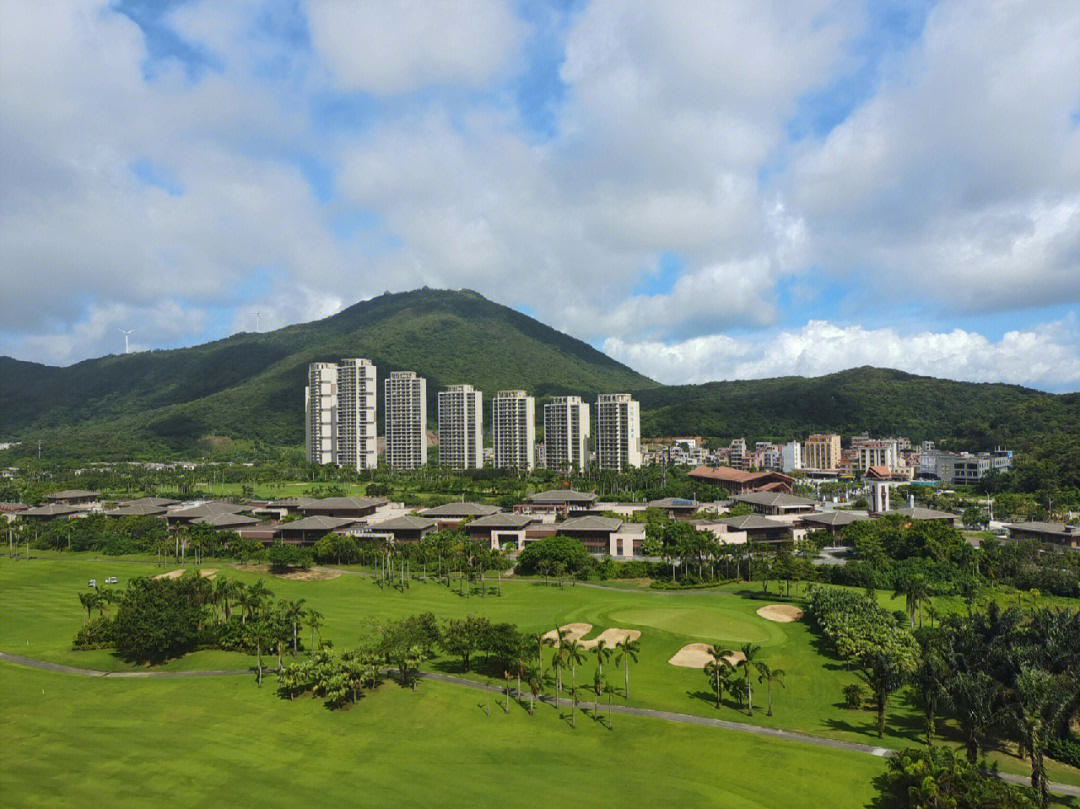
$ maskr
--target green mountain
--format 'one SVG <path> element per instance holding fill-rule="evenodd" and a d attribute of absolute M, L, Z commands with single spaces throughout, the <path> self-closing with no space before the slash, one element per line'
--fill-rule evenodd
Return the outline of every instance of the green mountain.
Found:
<path fill-rule="evenodd" d="M 891 369 L 861 367 L 818 377 L 789 377 L 652 388 L 638 392 L 643 414 L 642 433 L 667 435 L 746 436 L 748 440 L 783 440 L 818 432 L 838 432 L 846 437 L 864 432 L 879 436 L 900 435 L 919 441 L 928 439 L 973 449 L 988 449 L 997 446 L 1017 447 L 1031 438 L 1059 433 L 1080 434 L 1080 393 L 1057 395 L 1013 385 L 960 382 L 915 375 Z"/>
<path fill-rule="evenodd" d="M 633 391 L 642 403 L 645 436 L 694 434 L 720 438 L 789 439 L 817 431 L 907 435 L 913 439 L 953 440 L 963 447 L 1019 446 L 1033 437 L 1080 433 L 1080 394 L 1056 395 L 1010 385 L 961 383 L 873 368 L 859 368 L 816 378 L 793 377 L 662 387 L 584 343 L 471 291 L 420 290 L 363 301 L 329 318 L 261 334 L 243 333 L 197 347 L 102 357 L 67 367 L 52 367 L 0 357 L 0 439 L 44 440 L 48 453 L 97 458 L 184 452 L 229 439 L 271 446 L 300 446 L 303 434 L 303 390 L 308 362 L 360 355 L 376 362 L 381 380 L 394 370 L 414 370 L 427 378 L 432 420 L 437 391 L 450 384 L 468 381 L 490 397 L 499 389 L 524 388 L 541 397 L 576 393 L 594 400 L 597 392 Z"/>
<path fill-rule="evenodd" d="M 648 388 L 656 384 L 584 343 L 509 308 L 493 303 L 472 291 L 423 290 L 386 295 L 354 305 L 326 319 L 259 334 L 243 333 L 193 348 L 107 356 L 59 368 L 0 357 L 0 437 L 43 439 L 57 451 L 57 443 L 85 445 L 88 454 L 122 452 L 132 449 L 184 451 L 208 436 L 246 439 L 272 445 L 299 445 L 303 438 L 303 394 L 307 363 L 359 356 L 374 361 L 382 381 L 393 370 L 414 370 L 427 378 L 433 419 L 436 391 L 452 383 L 471 383 L 491 398 L 497 390 L 525 388 L 541 397 L 566 393 L 594 396 L 597 392 Z"/>

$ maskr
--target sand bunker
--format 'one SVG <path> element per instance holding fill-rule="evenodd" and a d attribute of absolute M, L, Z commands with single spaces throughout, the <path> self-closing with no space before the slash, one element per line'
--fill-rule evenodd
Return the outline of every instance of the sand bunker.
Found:
<path fill-rule="evenodd" d="M 768 605 L 757 610 L 757 615 L 768 620 L 776 622 L 792 622 L 800 620 L 804 614 L 800 608 L 790 605 Z"/>
<path fill-rule="evenodd" d="M 709 651 L 711 645 L 703 643 L 691 643 L 681 648 L 668 662 L 672 665 L 689 668 L 704 669 L 712 660 L 712 656 Z M 725 657 L 733 666 L 746 659 L 742 652 L 735 651 Z"/>
<path fill-rule="evenodd" d="M 578 641 L 586 634 L 592 630 L 593 626 L 587 623 L 569 623 L 558 628 L 569 634 L 566 639 Z M 557 633 L 553 630 L 547 633 L 543 636 L 545 640 L 556 642 L 557 646 Z"/>
<path fill-rule="evenodd" d="M 582 641 L 582 647 L 589 649 L 595 648 L 602 639 L 608 649 L 613 649 L 620 643 L 627 639 L 632 640 L 636 640 L 641 637 L 641 632 L 633 629 L 615 628 L 608 628 L 594 639 Z"/>
<path fill-rule="evenodd" d="M 176 579 L 181 577 L 186 571 L 186 569 L 178 569 L 173 571 L 155 576 L 154 579 Z M 209 579 L 214 579 L 219 569 L 208 569 L 200 568 L 195 570 L 201 577 Z"/>
<path fill-rule="evenodd" d="M 338 578 L 342 575 L 342 571 L 334 569 L 319 567 L 313 567 L 306 570 L 302 569 L 292 570 L 285 573 L 271 573 L 268 565 L 262 564 L 247 563 L 234 565 L 236 569 L 246 572 L 268 575 L 272 575 L 278 578 L 301 581 L 324 581 Z"/>

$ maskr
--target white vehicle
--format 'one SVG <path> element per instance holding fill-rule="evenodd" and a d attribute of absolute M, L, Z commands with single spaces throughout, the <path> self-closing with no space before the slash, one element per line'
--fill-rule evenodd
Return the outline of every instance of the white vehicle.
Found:
<path fill-rule="evenodd" d="M 96 579 L 90 579 L 88 583 L 88 587 L 92 588 L 96 588 L 97 584 Z"/>
<path fill-rule="evenodd" d="M 105 581 L 106 584 L 110 584 L 110 585 L 119 583 L 118 582 L 118 578 L 114 576 L 112 577 L 108 577 Z"/>

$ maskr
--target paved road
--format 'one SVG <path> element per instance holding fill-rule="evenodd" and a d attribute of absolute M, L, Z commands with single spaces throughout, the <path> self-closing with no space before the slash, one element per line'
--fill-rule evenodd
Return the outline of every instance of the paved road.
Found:
<path fill-rule="evenodd" d="M 607 711 L 680 723 L 711 727 L 870 755 L 885 758 L 895 752 L 887 748 L 815 736 L 803 733 L 707 717 L 660 710 L 620 705 L 605 706 L 601 703 L 601 712 Z M 255 669 L 169 671 L 112 672 L 75 667 L 44 661 L 0 651 L 0 660 L 39 669 L 82 676 L 117 678 L 182 678 L 249 675 L 254 674 Z M 438 672 L 420 672 L 422 678 L 501 695 L 506 693 L 503 687 Z M 1053 793 L 1080 797 L 1080 787 L 1062 784 L 1052 783 L 1048 786 Z M 1028 785 L 1030 780 L 1023 776 L 1007 773 L 993 773 L 1003 780 L 1020 785 Z M 537 700 L 550 705 L 571 706 L 571 701 L 542 695 Z M 578 702 L 579 708 L 592 702 Z"/>

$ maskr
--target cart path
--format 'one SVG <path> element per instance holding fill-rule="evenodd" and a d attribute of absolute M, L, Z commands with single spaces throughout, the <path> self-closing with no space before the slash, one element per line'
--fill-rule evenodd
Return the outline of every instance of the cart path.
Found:
<path fill-rule="evenodd" d="M 708 717 L 661 710 L 621 705 L 605 706 L 601 704 L 600 710 L 679 723 L 711 727 L 886 758 L 895 751 L 883 747 L 815 736 L 810 734 Z M 91 677 L 126 678 L 180 678 L 251 675 L 255 673 L 255 669 L 171 671 L 112 672 L 82 668 L 49 662 L 0 651 L 0 660 L 11 663 L 49 671 Z M 423 671 L 418 675 L 422 678 L 505 696 L 506 690 L 503 686 L 493 685 L 439 672 Z M 1056 794 L 1080 797 L 1080 787 L 1052 782 L 1048 787 Z M 1011 773 L 993 772 L 996 776 L 1008 782 L 1024 786 L 1029 785 L 1029 779 L 1021 775 Z M 571 706 L 571 700 L 540 695 L 537 701 L 558 707 Z M 577 706 L 582 710 L 592 706 L 592 702 L 580 701 Z"/>

